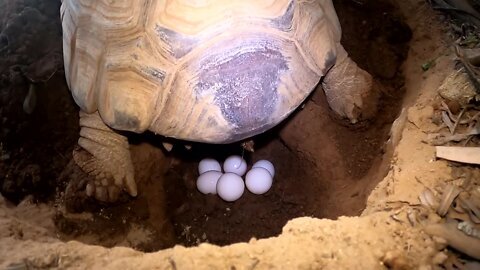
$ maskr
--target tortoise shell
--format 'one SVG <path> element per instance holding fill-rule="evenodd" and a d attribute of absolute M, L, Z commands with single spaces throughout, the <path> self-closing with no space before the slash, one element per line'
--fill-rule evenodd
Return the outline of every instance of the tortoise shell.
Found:
<path fill-rule="evenodd" d="M 112 128 L 140 133 L 147 130 L 169 137 L 193 141 L 213 143 L 227 143 L 237 141 L 263 132 L 281 122 L 309 95 L 321 78 L 335 62 L 336 48 L 341 36 L 340 26 L 331 0 L 107 0 L 63 0 L 61 10 L 65 72 L 68 85 L 76 102 L 84 112 L 91 113 L 98 111 L 104 122 Z"/>

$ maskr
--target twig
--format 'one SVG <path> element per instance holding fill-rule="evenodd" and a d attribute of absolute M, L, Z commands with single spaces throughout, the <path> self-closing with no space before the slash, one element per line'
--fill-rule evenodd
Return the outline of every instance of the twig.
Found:
<path fill-rule="evenodd" d="M 457 120 L 454 125 L 453 128 L 452 134 L 454 134 L 456 129 L 457 129 L 458 125 L 459 124 L 462 117 L 466 110 L 466 108 L 465 106 L 459 114 L 457 118 Z"/>

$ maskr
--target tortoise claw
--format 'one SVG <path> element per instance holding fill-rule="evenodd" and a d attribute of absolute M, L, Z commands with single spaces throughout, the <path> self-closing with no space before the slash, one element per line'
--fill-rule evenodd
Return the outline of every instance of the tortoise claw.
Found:
<path fill-rule="evenodd" d="M 136 185 L 132 174 L 132 177 L 125 177 L 119 181 L 115 181 L 113 177 L 108 175 L 110 174 L 104 171 L 105 169 L 98 165 L 102 163 L 84 149 L 80 148 L 73 153 L 75 163 L 86 173 L 91 176 L 85 187 L 86 196 L 93 197 L 99 201 L 106 202 L 114 202 L 118 200 L 122 189 L 126 190 L 131 196 L 136 196 L 137 192 Z"/>
<path fill-rule="evenodd" d="M 343 47 L 339 44 L 337 62 L 329 71 L 325 76 L 322 85 L 328 102 L 333 111 L 342 117 L 348 118 L 353 124 L 361 120 L 365 120 L 373 117 L 377 110 L 378 95 L 377 86 L 371 75 L 359 67 L 354 61 L 349 58 L 347 53 Z"/>
<path fill-rule="evenodd" d="M 73 155 L 75 163 L 86 173 L 93 177 L 86 185 L 86 194 L 100 201 L 109 202 L 117 201 L 121 190 L 126 190 L 132 197 L 138 194 L 134 176 L 134 171 L 129 149 L 128 141 L 125 137 L 115 132 L 104 125 L 97 113 L 92 115 L 81 113 L 81 124 L 82 128 L 80 134 L 81 136 L 78 142 L 81 148 L 74 151 Z"/>

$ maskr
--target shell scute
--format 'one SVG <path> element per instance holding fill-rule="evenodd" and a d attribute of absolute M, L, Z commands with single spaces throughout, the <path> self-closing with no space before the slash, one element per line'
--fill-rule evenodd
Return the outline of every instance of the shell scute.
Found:
<path fill-rule="evenodd" d="M 65 71 L 70 88 L 76 101 L 85 112 L 99 111 L 102 118 L 109 126 L 117 129 L 141 132 L 148 129 L 165 136 L 195 141 L 221 143 L 232 142 L 260 133 L 272 127 L 289 115 L 308 96 L 320 79 L 335 62 L 336 49 L 341 33 L 331 0 L 187 0 L 95 0 L 63 0 L 61 15 L 64 32 Z"/>

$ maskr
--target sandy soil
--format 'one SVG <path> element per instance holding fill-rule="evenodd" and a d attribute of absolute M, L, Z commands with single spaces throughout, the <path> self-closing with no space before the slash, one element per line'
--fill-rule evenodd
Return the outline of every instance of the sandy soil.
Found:
<path fill-rule="evenodd" d="M 322 201 L 326 206 L 320 216 L 351 215 L 334 219 L 302 217 L 276 223 L 278 236 L 261 239 L 272 235 L 265 235 L 222 247 L 207 243 L 188 248 L 180 245 L 153 253 L 144 253 L 129 247 L 150 251 L 160 249 L 178 242 L 175 224 L 164 223 L 171 210 L 154 206 L 169 204 L 168 185 L 156 185 L 156 192 L 145 192 L 134 202 L 128 200 L 115 206 L 92 208 L 81 198 L 73 198 L 70 206 L 74 211 L 67 211 L 69 198 L 61 196 L 53 206 L 48 199 L 43 203 L 36 203 L 29 197 L 16 206 L 1 198 L 0 207 L 0 268 L 20 269 L 39 268 L 98 269 L 271 269 L 433 269 L 443 263 L 452 253 L 446 249 L 445 241 L 425 234 L 422 225 L 440 219 L 433 212 L 419 206 L 418 195 L 427 187 L 433 189 L 443 182 L 450 181 L 455 170 L 448 162 L 435 159 L 434 147 L 424 143 L 428 132 L 435 128 L 431 118 L 439 100 L 437 90 L 444 78 L 455 70 L 452 51 L 449 47 L 452 41 L 445 35 L 447 31 L 424 1 L 410 0 L 399 3 L 402 13 L 408 14 L 406 22 L 413 31 L 408 56 L 401 69 L 405 79 L 403 109 L 391 129 L 380 132 L 385 137 L 376 142 L 382 150 L 376 155 L 372 155 L 368 166 L 356 163 L 360 168 L 349 175 L 345 166 L 340 168 L 347 176 L 338 185 L 344 188 L 333 188 L 327 192 L 316 189 L 317 195 L 324 194 L 329 199 Z M 184 169 L 194 163 L 178 163 L 178 158 L 167 156 L 160 150 L 141 140 L 131 148 L 142 188 L 151 188 L 153 179 L 169 172 L 192 172 Z M 283 147 L 295 149 L 304 161 L 321 162 L 316 153 L 324 149 L 302 148 L 302 144 L 291 145 L 300 140 L 290 138 L 296 134 L 288 131 L 288 127 L 280 135 L 282 144 L 278 148 L 266 147 L 263 154 L 269 156 L 273 150 Z M 314 102 L 321 102 L 321 96 L 314 96 L 302 113 L 307 116 L 322 108 Z M 192 176 L 176 175 L 175 179 L 188 189 Z M 431 59 L 436 59 L 436 65 L 424 73 L 420 66 Z M 142 224 L 142 226 L 110 227 L 111 219 L 118 220 L 113 223 Z M 289 123 L 294 130 L 310 118 L 304 117 Z M 411 213 L 424 216 L 424 223 L 411 222 Z M 381 68 L 377 73 L 386 81 L 392 72 L 381 73 L 389 68 Z M 325 143 L 325 148 L 332 147 L 330 154 L 349 155 Z M 74 209 L 78 199 L 87 209 Z M 351 216 L 360 213 L 367 195 L 366 207 L 360 217 Z M 192 242 L 182 238 L 183 244 L 195 244 L 198 238 L 193 238 Z M 177 219 L 177 223 L 187 222 L 188 216 Z M 379 183 L 360 179 L 384 179 Z M 108 248 L 84 243 L 98 244 L 118 247 Z M 66 142 L 63 152 L 72 152 Z M 60 169 L 66 165 L 70 159 L 67 155 Z M 460 167 L 460 170 L 479 170 L 471 167 Z M 333 133 L 342 128 L 329 126 Z M 211 205 L 216 205 L 215 199 L 207 199 Z M 175 202 L 178 209 L 182 209 L 182 202 Z M 189 206 L 186 211 L 200 211 Z M 301 212 L 295 212 L 293 216 L 302 216 Z M 155 160 L 159 162 L 154 165 L 148 160 Z M 217 227 L 221 223 L 211 223 Z M 240 218 L 239 223 L 247 222 Z M 191 195 L 188 199 L 195 200 Z"/>

